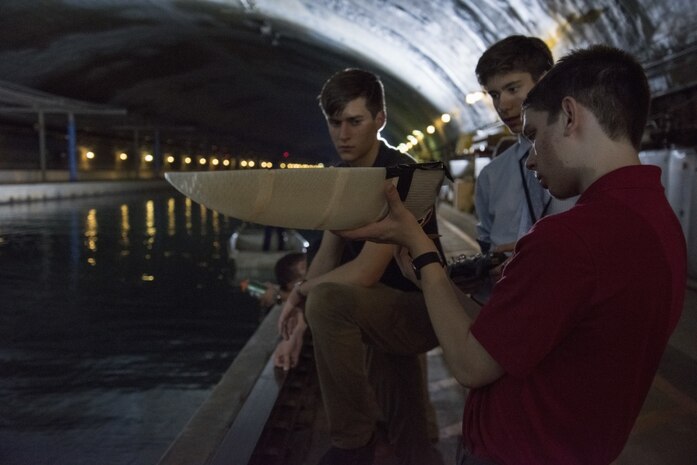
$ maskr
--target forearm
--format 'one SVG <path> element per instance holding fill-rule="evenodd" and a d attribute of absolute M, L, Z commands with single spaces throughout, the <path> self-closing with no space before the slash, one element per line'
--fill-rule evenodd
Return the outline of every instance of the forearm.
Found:
<path fill-rule="evenodd" d="M 454 288 L 444 268 L 437 263 L 431 263 L 421 268 L 421 286 L 431 322 L 440 344 L 446 361 L 454 377 L 462 384 L 469 387 L 481 386 L 500 376 L 498 365 L 492 366 L 493 361 L 471 334 L 472 316 L 477 314 L 480 306 L 470 299 L 458 294 Z M 408 246 L 412 257 L 428 252 L 436 250 L 435 245 L 425 236 L 411 240 Z"/>
<path fill-rule="evenodd" d="M 353 260 L 335 268 L 323 274 L 309 278 L 303 287 L 304 290 L 309 290 L 313 287 L 321 283 L 328 282 L 342 283 L 359 285 L 368 287 L 373 285 L 378 282 L 382 273 L 376 272 L 369 272 L 357 262 Z"/>
<path fill-rule="evenodd" d="M 349 262 L 328 272 L 317 276 L 311 277 L 298 284 L 294 291 L 300 294 L 303 300 L 313 288 L 320 284 L 329 282 L 336 283 L 353 284 L 366 287 L 372 286 L 379 280 L 372 276 L 368 276 L 355 266 L 351 266 L 353 262 Z"/>
<path fill-rule="evenodd" d="M 319 250 L 309 265 L 306 275 L 306 279 L 311 279 L 324 274 L 337 267 L 340 262 L 343 247 L 343 243 L 340 238 L 326 230 L 323 235 Z"/>
<path fill-rule="evenodd" d="M 301 286 L 300 291 L 303 295 L 307 295 L 314 287 L 322 283 L 328 282 L 350 284 L 368 287 L 372 286 L 379 281 L 393 257 L 394 246 L 387 244 L 379 244 L 366 242 L 360 254 L 354 259 L 320 274 L 315 272 L 322 268 L 318 268 L 307 274 L 307 279 Z"/>

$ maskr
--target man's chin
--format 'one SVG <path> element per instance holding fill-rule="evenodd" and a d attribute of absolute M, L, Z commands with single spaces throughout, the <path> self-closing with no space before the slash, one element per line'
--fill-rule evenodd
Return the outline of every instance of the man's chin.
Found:
<path fill-rule="evenodd" d="M 520 123 L 513 123 L 507 124 L 509 123 L 504 123 L 509 130 L 514 134 L 520 134 L 522 131 L 522 124 Z"/>

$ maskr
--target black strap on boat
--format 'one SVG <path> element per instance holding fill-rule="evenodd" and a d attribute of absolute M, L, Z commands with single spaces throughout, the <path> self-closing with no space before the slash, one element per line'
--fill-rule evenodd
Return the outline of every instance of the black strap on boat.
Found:
<path fill-rule="evenodd" d="M 402 201 L 404 201 L 410 189 L 415 170 L 441 170 L 444 172 L 444 176 L 451 180 L 453 179 L 446 167 L 442 162 L 428 162 L 426 163 L 400 164 L 386 168 L 386 180 L 397 176 L 398 182 L 396 187 Z"/>

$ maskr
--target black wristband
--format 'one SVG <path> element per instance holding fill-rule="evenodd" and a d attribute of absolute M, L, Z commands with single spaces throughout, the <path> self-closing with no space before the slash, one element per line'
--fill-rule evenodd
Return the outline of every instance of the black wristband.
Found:
<path fill-rule="evenodd" d="M 421 279 L 421 275 L 420 270 L 425 266 L 431 263 L 438 263 L 442 266 L 446 266 L 438 252 L 428 252 L 418 256 L 412 260 L 412 267 L 414 271 L 416 277 L 419 281 Z"/>

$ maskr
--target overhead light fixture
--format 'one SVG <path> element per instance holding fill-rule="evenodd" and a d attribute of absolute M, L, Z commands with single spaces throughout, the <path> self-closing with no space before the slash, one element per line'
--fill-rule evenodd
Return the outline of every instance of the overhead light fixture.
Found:
<path fill-rule="evenodd" d="M 477 102 L 483 99 L 484 97 L 484 93 L 480 91 L 475 91 L 477 92 L 472 92 L 466 95 L 465 100 L 467 104 L 472 105 Z"/>

